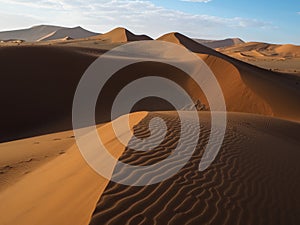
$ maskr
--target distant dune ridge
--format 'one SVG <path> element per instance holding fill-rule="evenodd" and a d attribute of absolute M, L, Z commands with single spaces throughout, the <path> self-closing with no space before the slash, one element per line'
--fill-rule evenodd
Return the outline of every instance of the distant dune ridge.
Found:
<path fill-rule="evenodd" d="M 232 54 L 236 53 L 251 57 L 273 57 L 275 56 L 285 58 L 291 57 L 293 58 L 300 57 L 300 46 L 290 45 L 292 44 L 278 45 L 265 43 L 255 42 L 247 42 L 249 43 L 238 44 L 238 45 L 222 49 L 220 51 L 228 54 Z"/>
<path fill-rule="evenodd" d="M 270 70 L 287 73 L 294 74 L 300 76 L 300 46 L 297 46 L 289 44 L 281 45 L 256 42 L 247 42 L 249 43 L 239 44 L 234 46 L 216 49 L 219 51 L 227 55 L 254 65 L 263 68 Z"/>
<path fill-rule="evenodd" d="M 69 28 L 57 26 L 43 25 L 39 25 L 41 26 L 36 26 L 26 29 L 12 31 L 0 32 L 0 40 L 6 40 L 10 39 L 23 40 L 29 42 L 42 41 L 46 41 L 58 39 L 62 39 L 66 37 L 69 37 L 73 39 L 78 38 L 84 38 L 96 35 L 99 33 L 90 32 L 80 27 Z"/>
<path fill-rule="evenodd" d="M 62 28 L 47 35 L 36 41 L 45 41 L 61 39 L 74 39 L 87 38 L 93 36 L 98 35 L 98 33 L 91 32 L 82 28 L 83 27 L 77 27 L 73 28 Z"/>
<path fill-rule="evenodd" d="M 41 26 L 36 26 L 26 29 L 11 31 L 0 32 L 0 40 L 17 39 L 26 41 L 31 42 L 36 41 L 51 33 L 63 28 L 64 27 L 55 26 L 43 25 L 39 25 Z"/>
<path fill-rule="evenodd" d="M 1 121 L 0 149 L 0 224 L 48 225 L 57 224 L 87 225 L 120 224 L 247 224 L 300 224 L 299 142 L 300 138 L 300 76 L 276 72 L 243 62 L 250 58 L 260 62 L 266 59 L 298 62 L 299 46 L 258 43 L 237 43 L 241 40 L 224 41 L 235 46 L 213 49 L 212 43 L 201 43 L 179 33 L 168 33 L 157 39 L 181 45 L 201 58 L 212 70 L 224 94 L 227 112 L 213 112 L 217 116 L 227 114 L 227 127 L 224 141 L 217 157 L 207 170 L 202 172 L 198 170 L 211 130 L 211 119 L 210 106 L 204 93 L 190 77 L 178 68 L 151 61 L 137 63 L 117 71 L 101 91 L 95 113 L 98 134 L 110 153 L 122 162 L 143 166 L 156 163 L 170 155 L 179 142 L 180 130 L 179 118 L 172 105 L 157 98 L 148 98 L 136 103 L 130 115 L 130 129 L 120 135 L 134 135 L 142 139 L 150 137 L 156 140 L 161 132 L 155 127 L 152 137 L 148 130 L 151 118 L 160 117 L 167 123 L 167 135 L 159 147 L 152 149 L 134 139 L 129 140 L 130 144 L 120 143 L 112 127 L 111 108 L 115 97 L 124 86 L 141 77 L 157 75 L 172 80 L 185 89 L 192 99 L 204 103 L 206 112 L 198 112 L 201 130 L 195 152 L 188 163 L 174 176 L 157 184 L 141 187 L 123 186 L 98 175 L 85 162 L 78 149 L 72 127 L 72 104 L 77 85 L 87 68 L 102 54 L 115 47 L 131 41 L 152 40 L 148 36 L 135 34 L 124 28 L 117 28 L 105 34 L 93 35 L 79 27 L 73 28 L 38 26 L 29 29 L 0 33 L 0 39 L 5 38 L 30 41 L 22 43 L 0 43 L 0 81 Z M 189 118 L 190 112 L 186 111 L 183 116 L 190 122 L 184 128 L 187 136 L 182 141 L 182 146 L 188 146 L 193 135 L 196 121 Z M 180 165 L 183 152 L 175 156 L 175 160 L 150 173 L 163 174 L 170 168 Z M 129 180 L 135 176 L 116 164 L 112 176 L 126 175 Z M 140 144 L 144 151 L 136 151 L 128 147 Z M 115 60 L 128 60 L 125 56 Z"/>
<path fill-rule="evenodd" d="M 199 43 L 211 48 L 221 48 L 233 46 L 240 44 L 245 43 L 244 41 L 238 38 L 227 38 L 229 39 L 219 40 L 213 40 L 197 39 L 193 39 L 198 42 L 200 42 Z"/>
<path fill-rule="evenodd" d="M 92 37 L 92 39 L 99 39 L 108 40 L 114 43 L 125 42 L 134 41 L 147 40 L 151 40 L 153 39 L 146 35 L 138 35 L 134 34 L 125 28 L 119 27 L 107 32 L 107 33 Z"/>

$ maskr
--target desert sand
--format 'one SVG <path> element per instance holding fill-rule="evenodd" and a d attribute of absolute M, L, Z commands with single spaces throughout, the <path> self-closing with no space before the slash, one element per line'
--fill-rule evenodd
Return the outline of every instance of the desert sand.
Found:
<path fill-rule="evenodd" d="M 229 47 L 221 47 L 217 50 L 225 54 L 235 58 L 257 66 L 273 71 L 300 75 L 300 46 L 290 45 L 292 44 L 278 45 L 265 43 L 253 42 L 248 42 L 250 43 L 239 44 Z"/>
<path fill-rule="evenodd" d="M 240 44 L 245 43 L 244 41 L 238 38 L 227 38 L 229 39 L 219 40 L 212 40 L 198 39 L 194 39 L 195 41 L 208 47 L 216 49 L 217 48 L 222 48 L 234 46 Z"/>
<path fill-rule="evenodd" d="M 61 39 L 68 36 L 72 38 L 86 38 L 92 36 L 98 35 L 98 33 L 91 32 L 80 27 L 69 28 L 57 26 L 45 25 L 38 25 L 40 26 L 36 26 L 26 29 L 0 32 L 0 41 L 3 40 L 8 40 L 12 39 L 19 40 L 23 40 L 29 42 L 44 41 L 48 40 Z"/>
<path fill-rule="evenodd" d="M 2 75 L 1 90 L 4 94 L 0 96 L 3 108 L 0 114 L 2 118 L 13 118 L 15 119 L 2 121 L 2 126 L 5 131 L 0 137 L 0 141 L 7 141 L 49 133 L 63 131 L 72 129 L 71 118 L 71 112 L 73 97 L 78 83 L 82 75 L 89 65 L 100 55 L 124 41 L 122 34 L 124 30 L 117 29 L 111 32 L 111 39 L 118 43 L 102 40 L 100 36 L 92 40 L 82 40 L 83 44 L 76 46 L 78 41 L 74 40 L 68 41 L 64 44 L 55 44 L 49 45 L 45 43 L 36 45 L 26 44 L 19 46 L 4 46 L 0 48 L 0 60 L 3 65 L 0 69 Z M 228 111 L 252 113 L 283 118 L 298 121 L 300 108 L 299 101 L 299 85 L 300 81 L 298 77 L 266 70 L 241 62 L 200 44 L 185 36 L 173 32 L 158 39 L 180 44 L 202 57 L 215 74 L 223 91 Z M 188 93 L 208 106 L 207 100 L 199 88 L 195 90 L 195 86 L 192 80 L 179 71 L 172 68 L 161 67 L 152 63 L 142 63 L 134 66 L 135 70 L 147 75 L 158 73 L 163 69 L 162 76 L 174 80 L 180 85 L 184 85 Z M 122 81 L 113 81 L 103 94 L 108 100 L 104 103 L 109 109 L 114 97 L 124 85 L 139 77 L 132 75 L 131 68 L 119 71 L 118 76 L 122 77 Z M 162 105 L 154 106 L 152 102 L 136 109 L 139 110 L 172 110 L 169 105 Z M 97 118 L 97 123 L 110 122 L 110 114 L 100 106 Z M 11 66 L 11 62 L 16 63 L 17 67 Z M 25 79 L 19 74 L 27 74 Z M 13 127 L 18 127 L 17 132 Z M 105 38 L 109 38 L 106 33 Z M 139 35 L 134 38 L 139 39 Z M 16 89 L 11 89 L 12 85 Z M 18 112 L 22 112 L 21 117 Z"/>
<path fill-rule="evenodd" d="M 74 132 L 72 131 L 60 133 L 1 144 L 1 153 L 2 155 L 0 163 L 9 167 L 15 174 L 11 175 L 8 171 L 2 170 L 0 176 L 6 176 L 6 188 L 0 192 L 0 201 L 5 204 L 0 205 L 1 216 L 0 219 L 0 224 L 47 224 L 51 225 L 56 224 L 88 224 L 98 198 L 104 190 L 109 181 L 107 179 L 100 176 L 91 169 L 82 157 L 78 149 L 73 136 L 68 136 Z M 120 143 L 118 138 L 115 137 L 111 123 L 101 125 L 98 129 L 101 139 L 107 148 L 115 158 L 119 158 L 126 147 Z M 147 114 L 146 112 L 141 112 L 130 115 L 130 127 L 133 131 L 133 126 L 139 123 Z M 39 167 L 30 161 L 39 161 Z M 16 169 L 16 164 L 20 162 L 22 163 Z M 39 145 L 35 150 L 33 145 Z M 29 156 L 33 160 L 27 160 Z M 20 172 L 25 170 L 25 173 L 21 174 Z M 39 153 L 34 151 L 38 149 Z"/>
<path fill-rule="evenodd" d="M 295 224 L 299 222 L 299 211 L 300 183 L 295 181 L 300 174 L 298 165 L 299 151 L 299 134 L 300 128 L 299 124 L 276 119 L 248 114 L 234 113 L 228 114 L 228 125 L 224 142 L 217 158 L 210 168 L 203 172 L 199 172 L 198 166 L 210 133 L 210 113 L 199 113 L 201 124 L 201 131 L 200 140 L 192 158 L 175 176 L 158 184 L 140 187 L 132 187 L 110 182 L 101 197 L 95 210 L 90 224 L 94 225 L 105 224 L 167 224 L 193 224 L 279 224 L 284 223 Z M 120 160 L 128 164 L 144 166 L 158 162 L 166 158 L 177 145 L 180 133 L 178 118 L 174 112 L 162 112 L 158 113 L 151 113 L 135 127 L 135 132 L 138 137 L 147 137 L 148 124 L 150 119 L 157 116 L 162 117 L 167 124 L 169 130 L 167 136 L 160 147 L 151 151 L 137 152 L 127 147 Z M 162 168 L 158 168 L 157 174 L 162 174 L 172 167 L 176 166 L 176 162 L 180 162 L 182 155 L 178 155 L 176 159 Z M 134 175 L 124 170 L 116 169 L 113 176 L 121 176 L 123 172 L 129 178 Z M 195 121 L 191 121 L 187 129 L 191 129 Z M 188 137 L 183 145 L 189 146 Z M 153 139 L 158 138 L 153 134 Z M 188 134 L 193 135 L 192 131 Z"/>
<path fill-rule="evenodd" d="M 66 39 L 76 39 L 87 38 L 93 36 L 98 35 L 97 33 L 91 32 L 82 28 L 83 27 L 77 27 L 73 28 L 62 28 L 47 35 L 36 41 L 47 41 L 54 40 L 65 39 L 67 36 L 68 38 Z"/>
<path fill-rule="evenodd" d="M 92 37 L 92 39 L 97 39 L 108 40 L 112 42 L 118 42 L 116 43 L 132 41 L 147 40 L 152 40 L 152 38 L 151 38 L 146 35 L 138 35 L 134 34 L 125 28 L 119 27 L 107 32 L 107 33 Z"/>
<path fill-rule="evenodd" d="M 157 39 L 181 45 L 198 55 L 208 65 L 215 75 L 223 92 L 227 110 L 228 122 L 225 138 L 218 156 L 211 166 L 203 172 L 199 172 L 198 167 L 211 131 L 210 108 L 203 91 L 182 70 L 150 61 L 136 64 L 118 71 L 101 92 L 99 99 L 106 99 L 97 105 L 95 118 L 98 125 L 98 133 L 112 155 L 123 162 L 135 165 L 147 165 L 165 159 L 177 145 L 179 136 L 179 128 L 177 114 L 172 106 L 164 101 L 150 98 L 140 102 L 132 110 L 130 125 L 131 132 L 122 135 L 135 135 L 143 139 L 149 136 L 148 123 L 152 117 L 161 117 L 166 122 L 168 129 L 167 135 L 162 144 L 156 149 L 144 152 L 131 150 L 127 144 L 121 144 L 112 129 L 110 111 L 114 98 L 123 87 L 135 79 L 155 74 L 172 80 L 184 88 L 194 100 L 200 100 L 206 107 L 206 112 L 199 112 L 201 132 L 196 150 L 188 163 L 173 177 L 158 184 L 141 187 L 133 187 L 117 184 L 97 174 L 90 168 L 81 155 L 75 142 L 72 126 L 72 106 L 74 94 L 78 83 L 85 70 L 99 56 L 116 46 L 133 41 L 152 40 L 148 36 L 135 34 L 123 28 L 117 28 L 107 33 L 90 37 L 81 37 L 73 39 L 71 35 L 59 32 L 55 26 L 51 32 L 35 35 L 35 40 L 48 36 L 43 42 L 0 43 L 1 100 L 2 106 L 0 113 L 1 120 L 0 153 L 0 225 L 22 224 L 26 225 L 45 224 L 77 225 L 92 224 L 262 224 L 300 224 L 299 210 L 300 184 L 298 180 L 300 170 L 298 165 L 300 132 L 300 77 L 288 71 L 275 71 L 254 66 L 268 57 L 289 60 L 297 60 L 299 56 L 298 46 L 253 46 L 247 43 L 215 50 L 179 33 L 169 33 Z M 190 120 L 184 145 L 189 146 L 195 121 Z M 162 174 L 169 168 L 180 162 L 180 154 L 178 160 L 159 169 Z M 117 163 L 112 176 L 119 176 L 128 172 L 120 170 Z M 150 137 L 154 139 L 160 134 L 158 130 Z M 128 140 L 133 147 L 136 139 Z M 189 119 L 189 112 L 185 112 L 185 116 Z M 246 52 L 252 56 L 242 56 Z M 256 60 L 247 61 L 244 57 Z M 148 150 L 146 145 L 141 147 Z"/>

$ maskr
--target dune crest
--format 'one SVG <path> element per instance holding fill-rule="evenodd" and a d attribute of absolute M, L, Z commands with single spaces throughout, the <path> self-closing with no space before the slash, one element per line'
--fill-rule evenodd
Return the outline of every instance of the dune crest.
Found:
<path fill-rule="evenodd" d="M 47 41 L 54 40 L 63 39 L 66 37 L 68 37 L 72 39 L 76 39 L 87 38 L 93 36 L 98 35 L 98 33 L 91 32 L 82 28 L 83 27 L 75 27 L 73 28 L 62 28 L 47 35 L 37 40 L 38 41 Z"/>
<path fill-rule="evenodd" d="M 207 64 L 216 76 L 223 91 L 228 111 L 254 113 L 264 115 L 275 116 L 287 119 L 299 121 L 300 117 L 299 113 L 300 109 L 300 105 L 298 103 L 300 96 L 299 83 L 300 79 L 296 77 L 291 77 L 284 75 L 280 76 L 279 74 L 253 66 L 244 62 L 235 59 L 214 50 L 198 43 L 195 41 L 179 33 L 170 33 L 158 38 L 158 40 L 167 41 L 182 45 L 200 56 Z M 204 95 L 200 98 L 205 102 Z"/>
<path fill-rule="evenodd" d="M 0 224 L 25 224 L 36 225 L 43 224 L 47 225 L 62 224 L 66 224 L 79 225 L 88 224 L 91 216 L 99 197 L 105 189 L 109 180 L 99 175 L 92 170 L 82 157 L 77 146 L 73 141 L 73 146 L 62 149 L 66 152 L 53 160 L 41 166 L 30 173 L 23 176 L 21 180 L 13 184 L 8 188 L 0 192 L 0 201 L 6 204 L 0 204 L 1 217 L 0 218 Z M 112 123 L 108 123 L 98 128 L 99 135 L 102 141 L 111 155 L 117 159 L 122 155 L 125 147 L 116 137 L 112 127 Z M 130 114 L 129 127 L 132 135 L 134 126 L 147 116 L 147 112 L 140 112 L 138 113 Z M 8 147 L 12 149 L 14 145 L 18 146 L 18 142 L 11 142 Z M 46 136 L 41 138 L 45 142 L 48 136 Z M 127 135 L 126 131 L 123 135 Z M 21 154 L 17 157 L 21 158 Z M 15 153 L 11 152 L 12 156 Z"/>
<path fill-rule="evenodd" d="M 151 38 L 146 35 L 138 35 L 134 34 L 128 30 L 124 28 L 120 27 L 118 27 L 104 34 L 93 37 L 91 38 L 94 39 L 99 39 L 108 40 L 112 42 L 113 43 L 120 43 L 132 41 L 151 40 L 153 39 Z"/>
<path fill-rule="evenodd" d="M 38 40 L 48 34 L 56 31 L 65 27 L 54 26 L 46 25 L 38 25 L 40 26 L 36 26 L 26 29 L 17 30 L 0 32 L 0 40 L 4 40 L 15 39 L 22 40 L 30 42 L 33 42 Z"/>
<path fill-rule="evenodd" d="M 220 40 L 214 40 L 196 39 L 192 39 L 194 40 L 201 44 L 205 45 L 206 46 L 214 49 L 219 48 L 223 48 L 233 46 L 240 44 L 245 43 L 244 41 L 239 38 L 226 38 L 228 39 Z"/>

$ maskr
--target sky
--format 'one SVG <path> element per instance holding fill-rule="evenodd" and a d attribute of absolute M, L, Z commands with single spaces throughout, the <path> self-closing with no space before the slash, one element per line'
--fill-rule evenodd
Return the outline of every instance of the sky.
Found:
<path fill-rule="evenodd" d="M 168 32 L 179 32 L 192 38 L 213 39 L 218 39 L 238 37 L 246 41 L 258 41 L 274 43 L 290 43 L 300 45 L 300 0 L 259 0 L 114 0 L 110 1 L 104 0 L 0 0 L 0 31 L 24 28 L 42 24 L 66 26 L 69 27 L 81 26 L 87 29 L 100 33 L 106 32 L 116 27 L 124 27 L 133 32 L 139 34 L 143 33 L 156 38 Z"/>

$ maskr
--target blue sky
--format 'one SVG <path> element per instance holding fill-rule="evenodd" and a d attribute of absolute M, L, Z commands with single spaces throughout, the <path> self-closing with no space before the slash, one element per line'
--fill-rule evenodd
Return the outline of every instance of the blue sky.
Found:
<path fill-rule="evenodd" d="M 287 43 L 300 44 L 300 4 L 299 0 L 250 0 L 147 0 L 52 0 L 0 0 L 0 30 L 6 30 L 22 28 L 40 24 L 52 24 L 72 27 L 80 25 L 87 29 L 99 32 L 105 32 L 117 26 L 123 26 L 136 33 L 145 33 L 155 38 L 167 32 L 177 31 L 189 36 L 206 39 L 220 39 L 230 37 L 239 37 L 247 41 L 260 41 L 278 43 Z"/>

